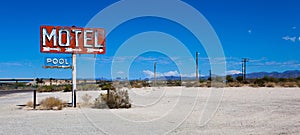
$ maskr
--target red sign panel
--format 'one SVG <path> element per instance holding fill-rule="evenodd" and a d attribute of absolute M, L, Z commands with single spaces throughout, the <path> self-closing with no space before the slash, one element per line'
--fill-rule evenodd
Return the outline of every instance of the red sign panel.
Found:
<path fill-rule="evenodd" d="M 105 30 L 101 28 L 84 28 L 72 27 L 52 26 L 40 26 L 40 52 L 45 53 L 66 53 L 87 54 L 104 54 L 106 50 L 105 41 Z"/>

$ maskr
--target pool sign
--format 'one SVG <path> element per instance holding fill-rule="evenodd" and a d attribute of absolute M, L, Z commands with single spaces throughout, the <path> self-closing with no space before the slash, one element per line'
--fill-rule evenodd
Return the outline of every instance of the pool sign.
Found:
<path fill-rule="evenodd" d="M 70 66 L 72 65 L 72 61 L 71 57 L 45 57 L 44 63 L 45 61 L 45 66 L 54 66 L 63 67 Z"/>
<path fill-rule="evenodd" d="M 105 42 L 105 30 L 101 28 L 84 28 L 72 27 L 52 26 L 40 26 L 40 52 L 45 53 L 60 53 L 81 54 L 104 54 L 106 49 Z"/>

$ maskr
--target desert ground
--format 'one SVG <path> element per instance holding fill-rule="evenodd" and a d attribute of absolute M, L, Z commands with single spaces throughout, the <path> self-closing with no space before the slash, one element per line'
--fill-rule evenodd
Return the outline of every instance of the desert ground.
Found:
<path fill-rule="evenodd" d="M 0 134 L 102 134 L 202 134 L 257 134 L 264 135 L 268 134 L 275 135 L 292 134 L 296 135 L 300 134 L 300 88 L 251 88 L 247 87 L 233 88 L 196 88 L 174 87 L 161 87 L 159 88 L 150 88 L 128 89 L 131 100 L 132 108 L 128 109 L 95 109 L 83 104 L 82 96 L 87 94 L 92 97 L 89 103 L 93 103 L 95 98 L 103 91 L 78 91 L 77 94 L 78 105 L 76 109 L 71 107 L 56 111 L 52 110 L 34 110 L 20 106 L 25 104 L 33 98 L 31 92 L 0 95 Z M 37 100 L 38 102 L 47 97 L 56 97 L 67 102 L 71 102 L 71 93 L 57 92 L 52 93 L 37 93 Z"/>

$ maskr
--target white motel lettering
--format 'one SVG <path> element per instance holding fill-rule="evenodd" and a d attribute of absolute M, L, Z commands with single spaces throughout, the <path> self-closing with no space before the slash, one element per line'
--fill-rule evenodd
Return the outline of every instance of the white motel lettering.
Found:
<path fill-rule="evenodd" d="M 67 29 L 59 29 L 58 31 L 58 35 L 55 33 L 57 33 L 57 29 L 55 28 L 49 33 L 48 33 L 46 28 L 43 28 L 43 46 L 46 46 L 46 40 L 50 41 L 54 39 L 53 46 L 57 46 L 57 36 L 58 38 L 58 46 L 63 47 L 69 47 L 71 38 L 73 38 L 70 33 L 73 32 L 75 35 L 75 46 L 78 47 L 79 47 L 79 34 L 83 33 L 83 38 L 84 44 L 83 42 L 83 47 L 88 48 L 99 48 L 104 46 L 102 44 L 98 44 L 98 37 L 99 35 L 97 30 L 93 31 L 94 30 L 84 30 L 82 33 L 82 30 L 71 30 L 71 31 Z M 63 43 L 62 40 L 62 35 L 65 34 L 66 34 L 66 43 Z M 88 44 L 88 41 L 92 41 L 93 39 L 94 44 Z M 93 35 L 94 37 L 89 36 L 89 35 Z M 102 33 L 101 35 L 103 35 Z"/>

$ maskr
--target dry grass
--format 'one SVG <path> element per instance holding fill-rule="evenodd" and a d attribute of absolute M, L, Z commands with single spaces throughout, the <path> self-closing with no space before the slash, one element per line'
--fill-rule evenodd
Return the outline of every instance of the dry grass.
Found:
<path fill-rule="evenodd" d="M 53 85 L 49 86 L 40 86 L 37 88 L 37 92 L 54 92 L 59 91 L 70 92 L 72 90 L 72 86 L 70 85 L 64 85 L 56 86 Z"/>
<path fill-rule="evenodd" d="M 258 84 L 251 83 L 247 86 L 257 88 L 259 87 Z"/>
<path fill-rule="evenodd" d="M 226 86 L 231 87 L 242 87 L 244 85 L 238 82 L 231 82 L 226 84 L 228 85 Z"/>
<path fill-rule="evenodd" d="M 298 86 L 296 82 L 283 82 L 278 84 L 281 86 L 284 87 L 297 87 Z"/>
<path fill-rule="evenodd" d="M 49 97 L 45 99 L 40 102 L 40 104 L 39 109 L 44 110 L 62 110 L 62 109 L 64 105 L 64 104 L 60 99 L 53 97 Z"/>
<path fill-rule="evenodd" d="M 208 87 L 206 85 L 208 84 L 205 83 L 201 83 L 200 82 L 199 87 Z"/>
<path fill-rule="evenodd" d="M 216 88 L 222 88 L 226 86 L 226 84 L 221 82 L 212 82 L 211 85 L 211 87 Z"/>
<path fill-rule="evenodd" d="M 300 87 L 300 81 L 298 81 L 297 84 L 298 87 Z"/>
<path fill-rule="evenodd" d="M 77 90 L 99 90 L 100 89 L 98 85 L 96 84 L 81 84 L 77 86 Z"/>

